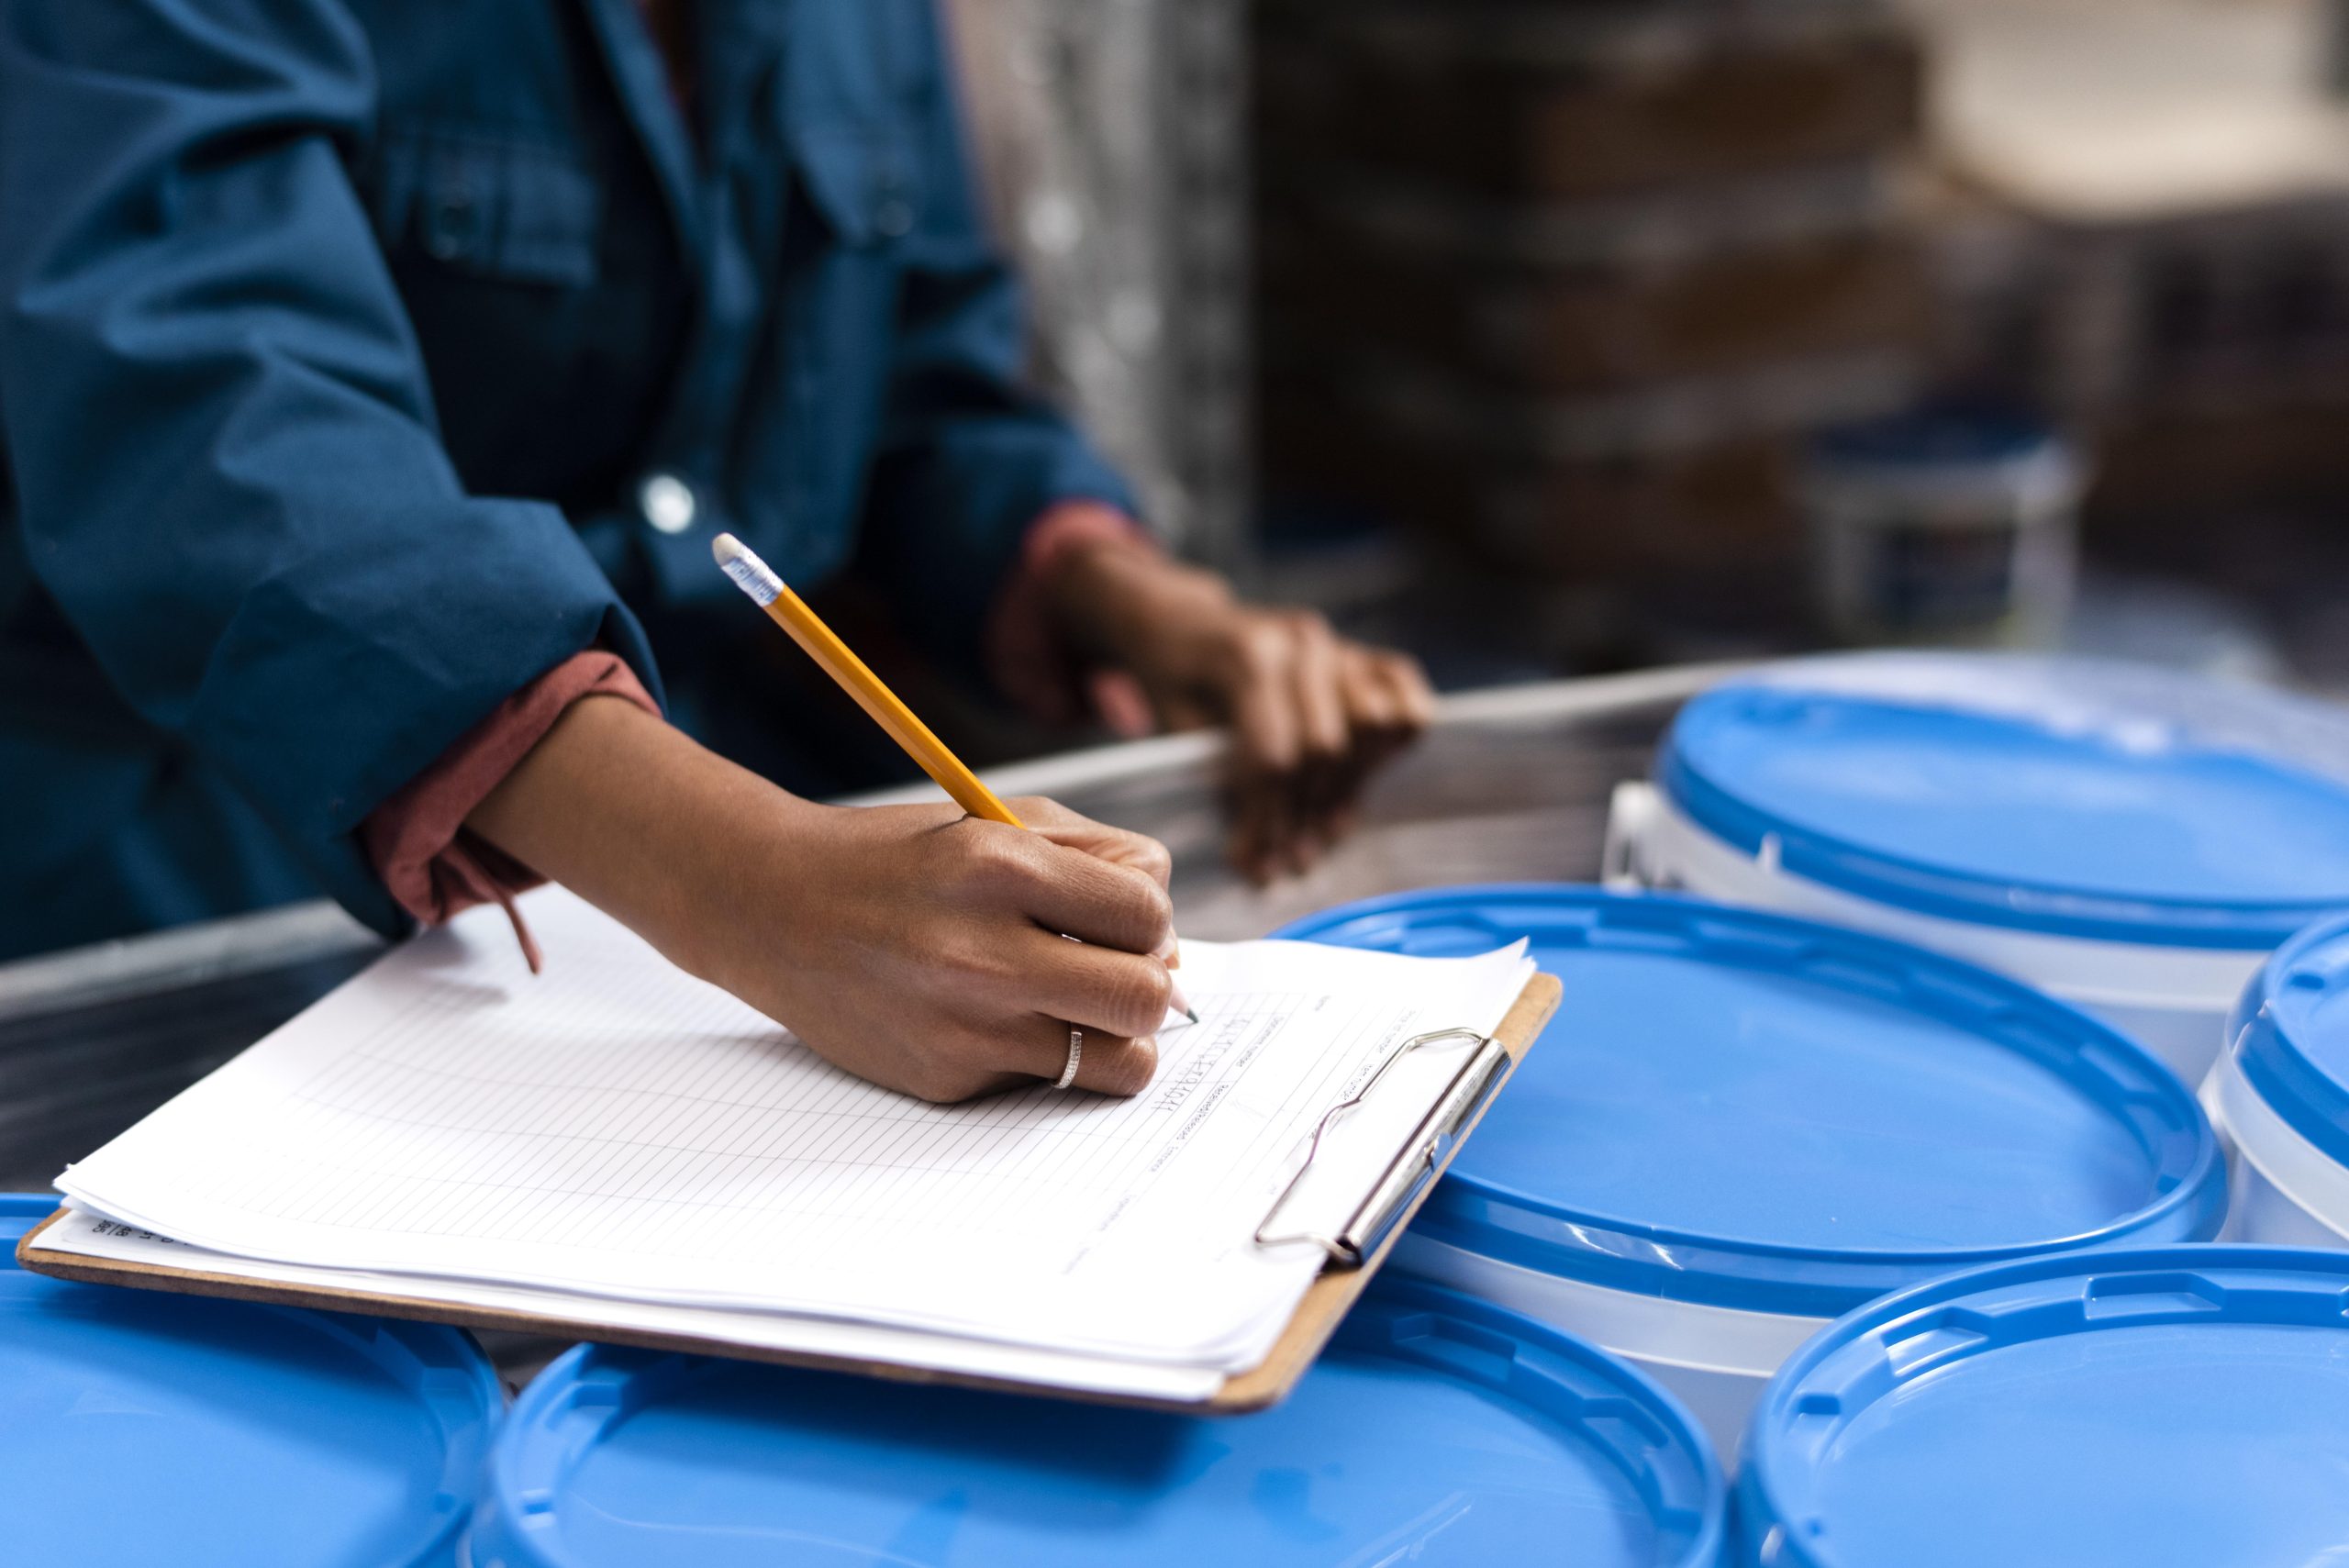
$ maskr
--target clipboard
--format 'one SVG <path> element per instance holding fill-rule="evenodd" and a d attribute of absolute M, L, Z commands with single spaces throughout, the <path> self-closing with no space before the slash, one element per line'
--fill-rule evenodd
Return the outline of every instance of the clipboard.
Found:
<path fill-rule="evenodd" d="M 1255 1233 L 1259 1244 L 1313 1243 L 1328 1260 L 1264 1362 L 1226 1378 L 1219 1390 L 1204 1401 L 1170 1400 L 1044 1385 L 862 1359 L 741 1345 L 729 1340 L 615 1328 L 606 1330 L 577 1319 L 344 1288 L 284 1284 L 204 1270 L 97 1258 L 43 1248 L 39 1238 L 67 1213 L 61 1207 L 20 1239 L 15 1258 L 27 1271 L 65 1280 L 609 1343 L 780 1364 L 918 1384 L 975 1388 L 1191 1415 L 1234 1415 L 1262 1411 L 1280 1402 L 1304 1376 L 1558 1006 L 1563 989 L 1555 975 L 1532 974 L 1491 1037 L 1453 1029 L 1417 1036 L 1399 1045 L 1353 1097 L 1326 1112 L 1314 1136 L 1312 1153 L 1351 1109 L 1371 1095 L 1392 1062 L 1423 1045 L 1470 1039 L 1477 1044 L 1371 1193 L 1346 1223 L 1330 1233 L 1295 1232 L 1283 1224 L 1282 1208 L 1313 1158 L 1278 1195 Z"/>

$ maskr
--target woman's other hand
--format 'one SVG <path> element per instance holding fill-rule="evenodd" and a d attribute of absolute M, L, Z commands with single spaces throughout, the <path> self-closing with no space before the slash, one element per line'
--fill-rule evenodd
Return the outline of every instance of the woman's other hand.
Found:
<path fill-rule="evenodd" d="M 1244 605 L 1219 575 L 1181 563 L 1143 544 L 1107 539 L 1070 550 L 1057 562 L 1050 588 L 1052 604 L 1081 648 L 1138 683 L 1158 725 L 1170 730 L 1228 724 L 1234 737 L 1232 862 L 1257 881 L 1308 869 L 1352 826 L 1361 791 L 1371 773 L 1418 736 L 1433 718 L 1434 696 L 1420 665 L 1408 654 L 1367 647 L 1339 636 L 1317 611 Z"/>

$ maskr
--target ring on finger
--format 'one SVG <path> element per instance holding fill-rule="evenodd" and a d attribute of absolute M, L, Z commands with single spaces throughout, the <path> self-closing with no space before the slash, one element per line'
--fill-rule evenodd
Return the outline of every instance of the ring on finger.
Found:
<path fill-rule="evenodd" d="M 1072 1026 L 1069 1032 L 1068 1051 L 1064 1066 L 1059 1078 L 1052 1086 L 1055 1090 L 1065 1090 L 1071 1087 L 1076 1078 L 1082 1060 L 1083 1028 Z"/>

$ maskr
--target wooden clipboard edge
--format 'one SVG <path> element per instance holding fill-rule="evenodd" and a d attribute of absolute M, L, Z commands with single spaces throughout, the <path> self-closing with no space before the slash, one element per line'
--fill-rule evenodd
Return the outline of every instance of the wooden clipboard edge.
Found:
<path fill-rule="evenodd" d="M 1266 1360 L 1255 1368 L 1228 1378 L 1220 1390 L 1203 1404 L 1164 1407 L 1220 1414 L 1255 1413 L 1273 1407 L 1287 1396 L 1310 1368 L 1434 1189 L 1430 1181 L 1409 1203 L 1374 1255 L 1353 1269 L 1325 1268 L 1310 1287 Z M 1435 1172 L 1439 1178 L 1476 1129 L 1559 1006 L 1564 988 L 1556 976 L 1538 972 L 1531 977 L 1494 1034 L 1508 1056 L 1500 1079 L 1470 1118 Z"/>
<path fill-rule="evenodd" d="M 71 1281 L 562 1338 L 844 1373 L 908 1384 L 954 1386 L 1194 1415 L 1253 1413 L 1278 1404 L 1309 1369 L 1433 1187 L 1432 1182 L 1413 1200 L 1375 1254 L 1354 1269 L 1326 1269 L 1309 1288 L 1290 1322 L 1263 1364 L 1230 1378 L 1206 1401 L 1181 1401 L 1076 1389 L 818 1353 L 747 1346 L 720 1339 L 618 1329 L 507 1309 L 380 1295 L 361 1290 L 262 1282 L 233 1274 L 92 1257 L 39 1247 L 38 1238 L 67 1215 L 62 1207 L 25 1234 L 15 1248 L 16 1262 L 28 1272 Z M 1556 977 L 1539 972 L 1530 979 L 1494 1035 L 1508 1055 L 1501 1081 L 1464 1129 L 1444 1164 L 1473 1132 L 1559 1004 L 1563 988 Z"/>

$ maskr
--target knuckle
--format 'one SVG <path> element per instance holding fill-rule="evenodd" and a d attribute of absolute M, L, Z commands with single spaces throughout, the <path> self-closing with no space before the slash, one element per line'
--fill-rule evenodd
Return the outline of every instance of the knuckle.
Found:
<path fill-rule="evenodd" d="M 1139 951 L 1154 951 L 1173 930 L 1173 914 L 1171 895 L 1160 881 L 1138 873 L 1133 879 L 1135 884 L 1133 908 Z"/>
<path fill-rule="evenodd" d="M 1164 1018 L 1173 982 L 1164 966 L 1151 960 L 1137 960 L 1120 965 L 1108 984 L 1103 1007 L 1112 1027 L 1122 1035 L 1140 1035 L 1152 1031 Z"/>
<path fill-rule="evenodd" d="M 1049 797 L 1030 795 L 1015 797 L 1005 802 L 1008 807 L 1024 821 L 1057 824 L 1076 818 L 1076 814 Z"/>
<path fill-rule="evenodd" d="M 1173 864 L 1172 853 L 1161 840 L 1152 837 L 1136 834 L 1132 849 L 1132 863 L 1163 893 L 1163 885 L 1171 874 Z"/>
<path fill-rule="evenodd" d="M 1284 668 L 1290 657 L 1292 639 L 1285 624 L 1274 618 L 1252 619 L 1240 636 L 1238 651 L 1241 662 L 1253 671 L 1264 672 Z"/>
<path fill-rule="evenodd" d="M 1100 1087 L 1103 1093 L 1130 1096 L 1146 1089 L 1154 1077 L 1158 1063 L 1158 1043 L 1155 1035 L 1146 1035 L 1130 1040 L 1114 1058 Z"/>
<path fill-rule="evenodd" d="M 1031 870 L 1031 861 L 1025 837 L 1008 829 L 980 835 L 970 850 L 969 872 L 976 886 L 996 893 L 1023 884 Z"/>

